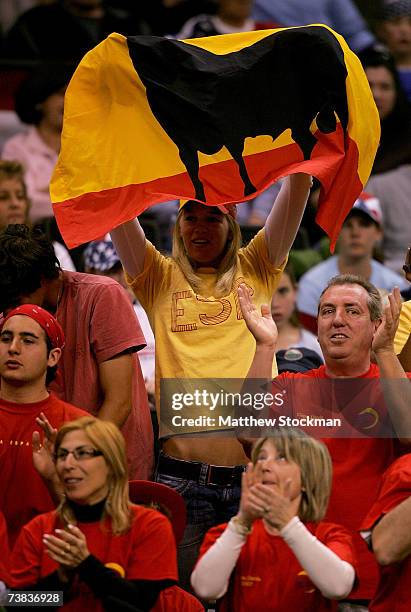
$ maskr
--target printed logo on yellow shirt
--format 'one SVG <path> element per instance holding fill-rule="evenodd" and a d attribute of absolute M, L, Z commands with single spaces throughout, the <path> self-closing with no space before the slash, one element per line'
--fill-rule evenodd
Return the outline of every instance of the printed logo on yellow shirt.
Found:
<path fill-rule="evenodd" d="M 171 304 L 171 328 L 173 332 L 179 332 L 194 331 L 203 326 L 218 325 L 225 322 L 230 316 L 234 309 L 237 321 L 243 318 L 238 296 L 237 291 L 239 285 L 245 283 L 253 296 L 254 290 L 246 283 L 244 278 L 240 277 L 233 283 L 233 288 L 230 294 L 223 298 L 205 298 L 197 294 L 190 290 L 177 291 L 172 293 Z M 189 304 L 194 301 L 204 304 L 206 313 L 198 313 L 198 304 L 192 312 L 194 319 L 186 318 L 191 309 Z"/>

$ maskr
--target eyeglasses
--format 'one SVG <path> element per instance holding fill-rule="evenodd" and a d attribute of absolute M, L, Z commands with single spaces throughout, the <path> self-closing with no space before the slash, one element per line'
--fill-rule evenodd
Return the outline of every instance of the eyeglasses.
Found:
<path fill-rule="evenodd" d="M 54 456 L 55 462 L 62 461 L 66 459 L 69 454 L 72 454 L 75 459 L 80 462 L 85 461 L 98 456 L 102 456 L 104 454 L 99 450 L 92 448 L 78 447 L 71 451 L 60 447 Z"/>
<path fill-rule="evenodd" d="M 403 269 L 405 273 L 411 273 L 411 247 L 407 249 L 407 252 L 405 260 L 405 264 L 403 265 Z"/>

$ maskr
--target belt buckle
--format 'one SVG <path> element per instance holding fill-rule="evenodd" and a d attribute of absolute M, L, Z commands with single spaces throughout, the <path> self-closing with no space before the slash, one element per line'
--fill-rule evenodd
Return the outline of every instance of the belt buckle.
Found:
<path fill-rule="evenodd" d="M 211 485 L 214 484 L 211 480 L 212 470 L 213 466 L 209 464 L 207 469 L 206 482 L 207 485 Z"/>
<path fill-rule="evenodd" d="M 238 473 L 235 467 L 231 468 L 227 467 L 226 478 L 223 479 L 223 483 L 221 482 L 212 482 L 212 476 L 213 468 L 217 468 L 218 471 L 219 466 L 209 465 L 207 470 L 206 483 L 212 485 L 217 485 L 215 486 L 221 485 L 227 487 L 232 487 L 238 475 L 241 482 L 241 474 L 243 470 Z"/>
<path fill-rule="evenodd" d="M 234 470 L 227 467 L 228 468 L 217 466 L 209 465 L 207 475 L 207 484 L 218 486 L 230 487 L 233 483 L 234 477 Z M 214 471 L 214 468 L 218 474 L 220 469 L 220 478 L 217 478 L 217 482 L 213 479 L 212 475 Z M 224 477 L 221 477 L 221 471 L 224 470 Z"/>

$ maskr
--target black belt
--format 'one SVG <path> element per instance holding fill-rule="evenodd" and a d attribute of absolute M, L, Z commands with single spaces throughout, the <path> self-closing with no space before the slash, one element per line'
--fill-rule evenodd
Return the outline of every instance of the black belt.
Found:
<path fill-rule="evenodd" d="M 231 467 L 211 465 L 205 463 L 175 459 L 164 454 L 160 453 L 158 464 L 158 472 L 164 474 L 209 485 L 232 486 L 241 484 L 241 476 L 247 467 L 240 465 Z"/>

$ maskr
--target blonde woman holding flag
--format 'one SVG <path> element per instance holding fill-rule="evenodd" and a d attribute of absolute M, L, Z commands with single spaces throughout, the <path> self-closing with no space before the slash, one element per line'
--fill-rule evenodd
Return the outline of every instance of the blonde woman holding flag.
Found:
<path fill-rule="evenodd" d="M 264 227 L 245 248 L 240 248 L 241 236 L 239 226 L 235 219 L 236 206 L 218 207 L 207 206 L 190 200 L 180 208 L 174 231 L 172 258 L 165 257 L 147 240 L 137 219 L 119 226 L 111 234 L 132 290 L 146 310 L 156 338 L 156 390 L 157 410 L 160 410 L 160 379 L 181 379 L 244 378 L 248 370 L 254 350 L 254 341 L 247 332 L 238 301 L 237 288 L 243 282 L 250 287 L 258 305 L 269 302 L 279 280 L 300 223 L 311 185 L 311 177 L 305 174 L 295 174 L 285 179 Z M 213 432 L 204 430 L 194 438 L 189 433 L 162 438 L 157 477 L 158 481 L 177 489 L 185 497 L 188 512 L 186 532 L 180 547 L 180 572 L 183 584 L 187 584 L 203 536 L 210 527 L 236 514 L 240 497 L 241 475 L 247 462 L 243 449 L 235 437 L 227 437 L 223 431 Z M 163 409 L 169 398 L 162 397 Z"/>

